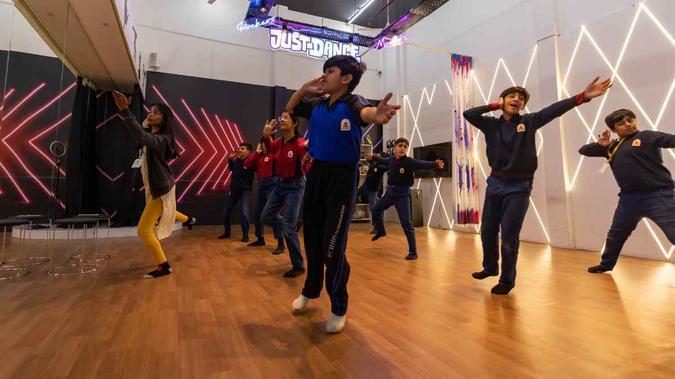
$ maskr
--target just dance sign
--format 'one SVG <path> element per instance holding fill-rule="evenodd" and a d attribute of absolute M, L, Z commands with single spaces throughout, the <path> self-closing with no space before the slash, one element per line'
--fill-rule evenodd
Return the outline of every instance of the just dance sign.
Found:
<path fill-rule="evenodd" d="M 350 55 L 360 61 L 360 48 L 358 45 L 342 43 L 304 35 L 296 31 L 290 32 L 280 29 L 269 29 L 270 45 L 271 49 L 276 50 L 282 50 L 300 53 L 304 53 L 311 57 L 318 59 L 326 59 L 336 55 Z"/>

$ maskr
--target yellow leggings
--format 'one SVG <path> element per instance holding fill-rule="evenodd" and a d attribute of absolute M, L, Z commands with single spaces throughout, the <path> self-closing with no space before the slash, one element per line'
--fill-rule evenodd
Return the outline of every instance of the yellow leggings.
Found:
<path fill-rule="evenodd" d="M 160 243 L 155 232 L 155 227 L 156 223 L 161 216 L 163 211 L 163 207 L 161 198 L 151 199 L 147 202 L 138 224 L 137 229 L 137 233 L 148 249 L 153 255 L 158 265 L 167 261 L 167 260 Z M 175 219 L 180 222 L 184 222 L 188 221 L 188 217 L 180 212 L 176 212 Z"/>

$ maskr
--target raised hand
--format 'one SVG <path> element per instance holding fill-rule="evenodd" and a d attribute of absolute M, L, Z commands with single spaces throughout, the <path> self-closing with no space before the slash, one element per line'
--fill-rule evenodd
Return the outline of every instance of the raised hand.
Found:
<path fill-rule="evenodd" d="M 365 156 L 365 158 L 367 161 L 371 161 L 373 159 L 374 155 L 375 154 L 369 153 L 368 152 Z"/>
<path fill-rule="evenodd" d="M 611 142 L 610 135 L 610 130 L 606 129 L 605 131 L 597 136 L 597 143 L 601 146 L 605 147 L 609 146 Z"/>
<path fill-rule="evenodd" d="M 320 95 L 323 94 L 323 82 L 325 79 L 324 75 L 321 76 L 313 79 L 303 84 L 302 88 L 301 88 L 303 92 L 311 94 L 316 94 Z"/>
<path fill-rule="evenodd" d="M 613 85 L 610 77 L 601 82 L 598 75 L 594 80 L 587 85 L 584 91 L 584 94 L 587 99 L 591 99 L 600 96 L 604 95 L 609 89 Z"/>
<path fill-rule="evenodd" d="M 127 97 L 123 94 L 115 90 L 112 94 L 117 107 L 120 110 L 128 109 L 132 99 L 131 97 Z"/>
<path fill-rule="evenodd" d="M 376 111 L 373 117 L 373 123 L 380 124 L 384 124 L 388 123 L 391 119 L 401 107 L 400 105 L 391 105 L 387 103 L 391 98 L 394 95 L 390 92 L 380 101 L 376 109 Z"/>
<path fill-rule="evenodd" d="M 277 121 L 276 119 L 271 119 L 273 120 L 268 121 L 264 127 L 263 130 L 263 136 L 268 137 L 275 133 L 276 129 L 275 128 Z"/>

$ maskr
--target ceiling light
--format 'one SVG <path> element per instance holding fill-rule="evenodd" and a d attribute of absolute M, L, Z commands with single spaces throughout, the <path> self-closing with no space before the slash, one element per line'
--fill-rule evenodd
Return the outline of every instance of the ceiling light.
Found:
<path fill-rule="evenodd" d="M 347 24 L 352 24 L 355 20 L 357 18 L 364 12 L 366 8 L 372 4 L 375 0 L 367 0 L 364 4 L 359 7 L 356 11 L 348 20 Z"/>

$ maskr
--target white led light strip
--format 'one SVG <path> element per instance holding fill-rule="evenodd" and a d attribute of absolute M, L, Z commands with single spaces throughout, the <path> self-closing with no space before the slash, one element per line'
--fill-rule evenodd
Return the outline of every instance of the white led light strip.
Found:
<path fill-rule="evenodd" d="M 406 103 L 413 120 L 413 129 L 409 140 L 411 146 L 416 132 L 420 141 L 421 147 L 425 145 L 423 141 L 418 122 L 424 100 L 429 106 L 432 104 L 436 91 L 437 84 L 434 83 L 430 94 L 426 87 L 423 87 L 417 109 L 417 111 L 414 110 L 409 97 L 407 94 L 403 96 L 403 102 Z M 427 225 L 431 222 L 436 204 L 439 199 L 447 222 L 451 229 L 454 225 L 454 219 L 451 220 L 441 194 L 441 185 L 443 178 L 434 178 L 435 190 L 434 198 L 430 213 L 428 218 Z M 450 96 L 453 96 L 450 84 L 447 79 L 444 82 Z M 421 179 L 418 179 L 416 189 L 419 189 L 421 183 Z"/>
<path fill-rule="evenodd" d="M 632 92 L 618 72 L 620 66 L 623 60 L 626 50 L 634 31 L 635 27 L 643 11 L 656 24 L 658 28 L 671 43 L 675 48 L 675 40 L 643 3 L 640 3 L 624 41 L 619 55 L 615 64 L 612 65 L 606 55 L 584 25 L 581 28 L 563 80 L 561 84 L 561 89 L 564 94 L 569 96 L 569 92 L 566 87 L 567 82 L 580 45 L 584 37 L 590 42 L 612 73 L 612 79 L 620 84 L 625 90 L 630 99 L 633 101 L 639 112 L 649 124 L 653 130 L 657 130 L 675 88 L 675 78 L 673 78 L 669 89 L 665 97 L 655 121 L 648 114 Z M 607 96 L 604 96 L 594 118 L 593 122 L 590 126 L 578 109 L 575 108 L 577 114 L 589 133 L 587 143 L 595 140 L 595 129 L 603 111 Z M 584 157 L 582 156 L 579 160 L 574 174 L 570 182 L 565 184 L 568 191 L 572 190 L 577 180 Z M 675 159 L 675 152 L 668 150 L 669 154 Z"/>
<path fill-rule="evenodd" d="M 653 130 L 657 130 L 675 89 L 675 77 L 673 79 L 655 120 L 650 116 L 639 102 L 626 83 L 618 72 L 628 46 L 640 17 L 643 13 L 656 25 L 659 30 L 669 41 L 675 49 L 675 39 L 657 18 L 644 4 L 640 3 L 632 21 L 622 45 L 621 50 L 615 64 L 612 65 L 606 55 L 584 25 L 581 28 L 564 77 L 560 85 L 561 92 L 566 96 L 570 96 L 569 92 L 566 87 L 567 82 L 580 45 L 584 37 L 590 42 L 612 73 L 611 78 L 622 86 L 641 114 Z M 603 96 L 599 107 L 590 126 L 579 110 L 575 108 L 576 113 L 588 132 L 588 137 L 586 142 L 595 141 L 595 130 L 605 105 L 608 96 Z M 669 260 L 675 250 L 675 246 L 666 249 L 649 223 L 644 219 L 642 220 L 664 256 Z M 585 157 L 581 155 L 574 174 L 569 182 L 565 184 L 568 192 L 573 190 Z M 669 154 L 675 159 L 675 154 L 672 150 L 668 150 Z"/>

